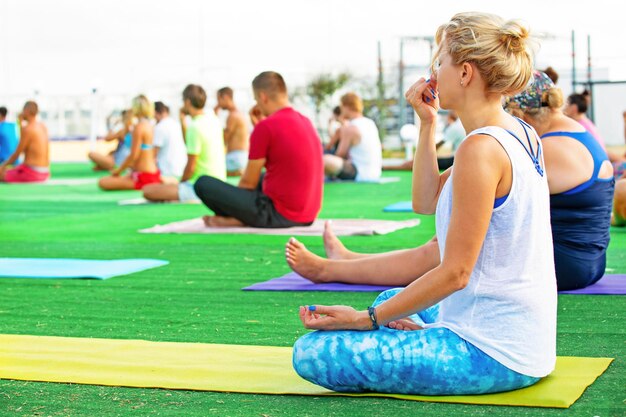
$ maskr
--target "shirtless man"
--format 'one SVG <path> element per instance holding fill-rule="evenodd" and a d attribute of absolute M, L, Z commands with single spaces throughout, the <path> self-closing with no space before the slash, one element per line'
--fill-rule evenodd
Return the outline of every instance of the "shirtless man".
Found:
<path fill-rule="evenodd" d="M 23 107 L 23 111 L 18 117 L 18 123 L 21 128 L 20 140 L 16 150 L 7 160 L 0 165 L 0 181 L 15 183 L 22 182 L 42 182 L 47 180 L 50 176 L 49 165 L 49 142 L 47 129 L 43 123 L 37 120 L 38 106 L 34 101 L 27 101 Z M 7 168 L 14 163 L 23 152 L 24 154 L 24 162 L 20 165 L 12 169 Z"/>
<path fill-rule="evenodd" d="M 227 86 L 217 91 L 217 105 L 215 109 L 216 113 L 221 109 L 229 112 L 224 133 L 224 143 L 226 147 L 226 154 L 227 176 L 241 176 L 246 165 L 247 161 L 249 142 L 249 135 L 248 130 L 244 116 L 236 107 L 233 100 L 233 90 Z"/>

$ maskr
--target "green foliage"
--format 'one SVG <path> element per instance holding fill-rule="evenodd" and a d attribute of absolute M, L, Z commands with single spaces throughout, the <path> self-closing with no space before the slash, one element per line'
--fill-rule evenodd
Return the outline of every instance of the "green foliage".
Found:
<path fill-rule="evenodd" d="M 347 84 L 351 80 L 352 76 L 347 71 L 334 76 L 328 73 L 316 75 L 306 86 L 306 93 L 310 98 L 314 105 L 317 121 L 319 127 L 319 115 L 324 106 L 327 106 L 329 101 L 333 94 Z"/>

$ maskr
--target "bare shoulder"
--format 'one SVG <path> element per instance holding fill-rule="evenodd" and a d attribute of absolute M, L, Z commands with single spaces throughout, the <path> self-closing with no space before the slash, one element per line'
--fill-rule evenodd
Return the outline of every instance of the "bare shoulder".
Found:
<path fill-rule="evenodd" d="M 147 121 L 143 120 L 139 122 L 138 122 L 133 131 L 135 134 L 142 135 L 148 132 L 152 132 L 152 125 Z"/>
<path fill-rule="evenodd" d="M 39 136 L 41 132 L 41 128 L 39 127 L 39 123 L 29 123 L 25 125 L 24 125 L 21 130 L 21 136 L 24 140 L 25 139 L 35 136 Z"/>
<path fill-rule="evenodd" d="M 339 129 L 342 135 L 344 135 L 350 137 L 360 137 L 360 132 L 359 130 L 356 126 L 349 124 L 342 126 Z"/>
<path fill-rule="evenodd" d="M 455 154 L 455 168 L 459 165 L 489 165 L 494 166 L 508 163 L 508 157 L 504 148 L 500 145 L 498 141 L 489 135 L 485 134 L 474 134 L 467 137 L 460 145 Z"/>
<path fill-rule="evenodd" d="M 230 111 L 227 119 L 227 122 L 235 124 L 240 124 L 245 122 L 245 120 L 244 116 L 240 111 L 236 110 L 236 111 Z"/>

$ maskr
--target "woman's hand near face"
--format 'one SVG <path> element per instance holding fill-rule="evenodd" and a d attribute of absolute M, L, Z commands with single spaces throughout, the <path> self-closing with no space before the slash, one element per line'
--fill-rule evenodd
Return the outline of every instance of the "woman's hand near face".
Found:
<path fill-rule="evenodd" d="M 439 108 L 439 102 L 437 90 L 437 82 L 435 76 L 428 80 L 421 78 L 408 89 L 405 95 L 407 101 L 413 108 L 422 122 L 431 123 L 435 122 L 437 117 L 437 112 Z"/>

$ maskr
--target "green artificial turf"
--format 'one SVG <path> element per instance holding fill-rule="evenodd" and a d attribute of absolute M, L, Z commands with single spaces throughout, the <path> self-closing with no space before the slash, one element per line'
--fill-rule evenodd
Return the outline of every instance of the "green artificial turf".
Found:
<path fill-rule="evenodd" d="M 306 304 L 347 304 L 364 309 L 376 295 L 371 293 L 285 292 L 242 292 L 242 287 L 286 273 L 288 269 L 283 256 L 286 237 L 242 235 L 161 235 L 136 233 L 138 229 L 203 215 L 207 210 L 197 205 L 167 205 L 117 206 L 117 200 L 139 197 L 139 192 L 101 192 L 94 184 L 72 186 L 0 185 L 0 257 L 65 257 L 95 259 L 156 258 L 171 261 L 168 266 L 103 281 L 67 280 L 0 279 L 0 333 L 189 342 L 290 346 L 304 331 L 297 317 L 297 307 Z M 255 395 L 125 388 L 0 380 L 0 416 L 127 416 L 134 415 L 187 416 L 534 416 L 625 416 L 624 329 L 625 308 L 624 297 L 563 295 L 559 297 L 558 354 L 617 358 L 607 371 L 569 410 L 425 403 L 379 398 L 353 398 Z M 326 184 L 322 218 L 354 218 L 407 219 L 416 216 L 410 213 L 382 213 L 383 206 L 410 198 L 410 173 L 392 173 L 403 181 L 384 185 L 336 183 Z M 383 236 L 343 238 L 344 243 L 354 251 L 377 252 L 420 245 L 434 234 L 433 217 L 421 215 L 422 225 Z M 626 229 L 613 229 L 607 267 L 618 273 L 626 273 Z M 97 177 L 86 164 L 57 164 L 53 166 L 53 178 Z M 307 237 L 300 239 L 316 253 L 323 254 L 321 238 Z"/>

